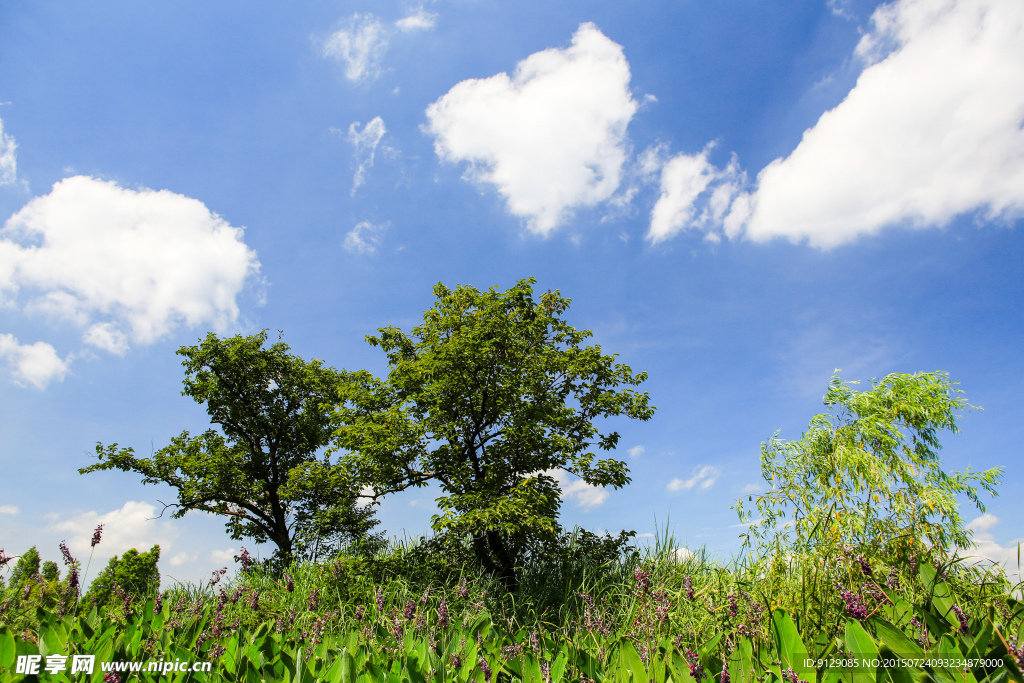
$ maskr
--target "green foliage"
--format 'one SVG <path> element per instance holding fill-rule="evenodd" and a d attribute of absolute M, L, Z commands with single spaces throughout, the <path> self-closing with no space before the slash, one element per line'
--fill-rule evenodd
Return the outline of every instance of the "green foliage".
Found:
<path fill-rule="evenodd" d="M 444 494 L 436 500 L 442 512 L 431 520 L 434 529 L 459 539 L 469 537 L 478 564 L 514 589 L 518 580 L 515 569 L 532 546 L 558 536 L 559 486 L 552 474 L 561 469 L 597 486 L 621 487 L 630 481 L 624 461 L 595 458 L 594 449 L 614 450 L 620 436 L 615 432 L 600 433 L 594 421 L 620 415 L 647 421 L 654 413 L 646 394 L 618 387 L 640 385 L 646 378 L 592 346 L 582 346 L 591 333 L 573 328 L 560 317 L 571 301 L 548 291 L 534 301 L 531 278 L 505 291 L 460 286 L 452 290 L 439 283 L 434 289 L 437 301 L 410 335 L 392 326 L 366 340 L 386 353 L 391 371 L 384 381 L 366 372 L 353 373 L 342 388 L 333 448 L 350 451 L 345 461 L 361 482 L 373 486 L 373 500 L 395 492 L 436 482 Z"/>
<path fill-rule="evenodd" d="M 166 483 L 177 490 L 174 518 L 196 509 L 225 517 L 232 538 L 276 543 L 278 564 L 285 565 L 295 557 L 315 558 L 329 555 L 345 544 L 362 538 L 375 526 L 372 507 L 355 506 L 358 488 L 343 468 L 318 455 L 337 425 L 325 405 L 333 402 L 336 388 L 347 374 L 324 366 L 319 359 L 309 362 L 289 353 L 289 347 L 281 341 L 265 349 L 266 330 L 258 334 L 221 339 L 210 333 L 200 345 L 178 349 L 186 372 L 183 394 L 205 405 L 212 423 L 219 426 L 193 438 L 187 430 L 150 458 L 137 458 L 131 448 L 97 445 L 98 463 L 79 471 L 83 473 L 112 469 L 142 474 L 144 483 Z"/>
<path fill-rule="evenodd" d="M 56 562 L 50 561 L 43 562 L 41 573 L 42 578 L 47 581 L 59 581 L 59 569 Z"/>
<path fill-rule="evenodd" d="M 16 589 L 24 584 L 31 578 L 39 573 L 41 560 L 36 546 L 32 546 L 31 548 L 21 555 L 12 570 L 9 580 L 9 586 Z"/>
<path fill-rule="evenodd" d="M 762 474 L 773 489 L 753 499 L 759 516 L 744 539 L 747 545 L 762 544 L 760 555 L 773 554 L 777 560 L 791 553 L 812 563 L 814 557 L 826 562 L 851 549 L 870 556 L 909 557 L 928 548 L 941 555 L 969 547 L 971 535 L 960 514 L 957 497 L 962 495 L 981 511 L 980 488 L 995 496 L 1002 469 L 947 473 L 940 466 L 938 432 L 943 429 L 957 433 L 956 412 L 969 405 L 945 373 L 891 374 L 877 382 L 867 391 L 857 391 L 833 376 L 824 402 L 832 413 L 816 415 L 798 441 L 772 440 L 762 445 Z M 740 500 L 737 507 L 742 521 L 749 521 L 751 516 Z"/>
<path fill-rule="evenodd" d="M 137 600 L 154 594 L 159 590 L 160 576 L 157 565 L 160 555 L 160 545 L 154 545 L 148 552 L 140 553 L 134 548 L 128 550 L 121 557 L 115 556 L 109 561 L 107 566 L 96 578 L 83 598 L 83 603 L 88 606 L 105 607 L 119 599 L 123 600 L 130 597 Z"/>

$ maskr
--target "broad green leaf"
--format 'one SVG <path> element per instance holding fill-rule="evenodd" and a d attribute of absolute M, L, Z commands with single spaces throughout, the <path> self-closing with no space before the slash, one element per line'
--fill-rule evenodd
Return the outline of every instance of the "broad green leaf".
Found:
<path fill-rule="evenodd" d="M 851 679 L 852 683 L 875 683 L 877 676 L 876 668 L 864 666 L 864 663 L 876 660 L 880 654 L 877 646 L 871 637 L 863 628 L 859 622 L 853 619 L 847 621 L 845 632 L 846 636 L 846 650 L 850 657 L 858 660 L 859 665 L 853 668 Z"/>

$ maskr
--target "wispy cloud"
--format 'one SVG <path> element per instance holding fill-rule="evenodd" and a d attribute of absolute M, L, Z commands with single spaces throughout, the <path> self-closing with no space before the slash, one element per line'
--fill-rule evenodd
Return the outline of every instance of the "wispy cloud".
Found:
<path fill-rule="evenodd" d="M 382 22 L 372 14 L 357 13 L 348 19 L 345 27 L 331 34 L 324 44 L 322 53 L 326 57 L 336 59 L 344 63 L 346 78 L 356 83 L 376 78 L 380 72 L 380 61 L 387 49 L 389 41 L 388 31 Z"/>
<path fill-rule="evenodd" d="M 630 458 L 639 458 L 645 452 L 645 448 L 642 444 L 629 448 L 627 452 Z"/>
<path fill-rule="evenodd" d="M 407 31 L 427 30 L 431 29 L 436 25 L 437 15 L 426 11 L 421 5 L 415 11 L 403 18 L 395 22 L 395 27 L 401 31 L 409 32 Z"/>
<path fill-rule="evenodd" d="M 381 140 L 387 131 L 383 119 L 377 116 L 360 128 L 359 122 L 353 122 L 348 128 L 348 138 L 355 148 L 354 154 L 357 166 L 353 179 L 351 194 L 354 196 L 358 188 L 364 183 L 367 170 L 373 166 L 377 148 Z"/>
<path fill-rule="evenodd" d="M 382 225 L 376 225 L 368 221 L 361 221 L 350 231 L 345 235 L 344 246 L 349 252 L 358 253 L 371 254 L 376 253 L 381 241 L 386 224 Z"/>
<path fill-rule="evenodd" d="M 348 18 L 343 27 L 333 33 L 323 42 L 322 53 L 324 57 L 334 59 L 342 63 L 345 68 L 345 77 L 354 83 L 374 81 L 382 72 L 381 63 L 396 32 L 407 33 L 432 29 L 436 25 L 437 14 L 427 12 L 421 5 L 415 11 L 391 24 L 387 24 L 371 13 L 357 13 Z"/>
<path fill-rule="evenodd" d="M 14 505 L 0 505 L 0 514 L 12 515 L 16 515 L 20 514 L 20 508 Z"/>
<path fill-rule="evenodd" d="M 713 486 L 720 474 L 720 469 L 716 467 L 708 465 L 701 465 L 694 469 L 690 477 L 686 479 L 675 478 L 671 480 L 667 486 L 667 490 L 674 492 L 684 490 L 690 490 L 696 488 L 702 490 L 706 490 Z"/>
<path fill-rule="evenodd" d="M 0 185 L 9 185 L 17 182 L 17 162 L 16 153 L 17 145 L 13 137 L 5 133 L 3 121 L 0 119 Z"/>

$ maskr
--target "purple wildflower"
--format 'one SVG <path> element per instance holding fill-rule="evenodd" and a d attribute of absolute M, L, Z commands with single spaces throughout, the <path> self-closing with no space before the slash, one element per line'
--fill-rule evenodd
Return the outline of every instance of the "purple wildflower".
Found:
<path fill-rule="evenodd" d="M 101 542 L 102 533 L 104 524 L 99 524 L 95 529 L 91 541 L 91 547 L 93 548 Z"/>
<path fill-rule="evenodd" d="M 446 602 L 443 598 L 438 608 L 438 626 L 443 629 L 447 629 L 451 622 L 449 613 Z"/>
<path fill-rule="evenodd" d="M 640 596 L 645 596 L 649 594 L 651 590 L 651 574 L 639 567 L 634 570 L 634 578 L 636 585 L 635 593 Z"/>
<path fill-rule="evenodd" d="M 723 662 L 723 665 L 720 677 L 720 683 L 730 683 L 731 679 L 728 669 L 727 663 Z"/>
<path fill-rule="evenodd" d="M 487 662 L 485 658 L 481 655 L 478 662 L 480 668 L 483 673 L 485 682 L 488 683 L 491 681 L 492 675 L 492 671 Z"/>
<path fill-rule="evenodd" d="M 307 604 L 309 611 L 314 612 L 317 608 L 319 604 L 320 597 L 318 592 L 316 588 L 313 588 L 307 598 Z"/>
<path fill-rule="evenodd" d="M 734 618 L 738 616 L 738 604 L 736 596 L 731 592 L 728 596 L 728 614 L 730 618 Z"/>
<path fill-rule="evenodd" d="M 377 606 L 378 612 L 383 613 L 384 609 L 385 602 L 382 590 L 378 587 L 375 591 L 375 601 Z"/>
<path fill-rule="evenodd" d="M 858 595 L 852 592 L 844 590 L 840 585 L 839 587 L 841 596 L 845 603 L 845 610 L 848 615 L 860 620 L 867 618 L 869 612 L 862 598 Z"/>
<path fill-rule="evenodd" d="M 688 648 L 684 651 L 684 656 L 688 664 L 691 677 L 698 683 L 699 683 L 703 680 L 704 672 L 703 666 L 700 661 L 698 654 L 692 650 Z"/>
<path fill-rule="evenodd" d="M 415 615 L 416 611 L 416 599 L 409 599 L 407 602 L 403 611 L 403 617 L 407 620 L 411 619 Z"/>
<path fill-rule="evenodd" d="M 365 616 L 365 610 L 366 612 L 365 606 L 361 605 L 356 608 L 355 613 L 355 619 L 358 621 L 362 621 Z"/>
<path fill-rule="evenodd" d="M 294 592 L 295 588 L 293 578 L 289 575 L 287 575 L 286 579 L 286 588 L 287 592 Z"/>
<path fill-rule="evenodd" d="M 462 577 L 458 589 L 458 593 L 460 597 L 464 599 L 468 597 L 469 591 L 466 585 L 466 581 L 465 577 Z"/>
<path fill-rule="evenodd" d="M 857 558 L 858 563 L 860 564 L 861 570 L 864 576 L 870 578 L 873 576 L 873 571 L 869 559 L 861 555 L 860 554 Z"/>
<path fill-rule="evenodd" d="M 259 595 L 258 590 L 253 590 L 250 596 L 249 606 L 252 611 L 258 611 L 259 607 Z"/>
<path fill-rule="evenodd" d="M 968 618 L 964 613 L 957 605 L 953 605 L 952 610 L 956 616 L 959 622 L 960 626 L 960 632 L 965 634 L 968 633 Z"/>
<path fill-rule="evenodd" d="M 73 564 L 77 564 L 76 560 L 72 557 L 68 548 L 64 540 L 59 545 L 61 551 L 63 556 L 63 560 L 66 566 L 72 566 Z"/>
<path fill-rule="evenodd" d="M 243 545 L 241 554 L 234 556 L 235 561 L 241 563 L 241 573 L 248 573 L 255 561 L 251 557 L 249 552 Z"/>
<path fill-rule="evenodd" d="M 798 675 L 792 668 L 788 668 L 782 672 L 783 679 L 791 683 L 797 683 L 798 679 Z"/>
<path fill-rule="evenodd" d="M 686 576 L 683 580 L 683 590 L 688 600 L 694 600 L 694 591 L 692 585 L 692 581 L 690 576 Z"/>
<path fill-rule="evenodd" d="M 103 680 L 104 683 L 121 683 L 121 678 L 119 673 L 111 671 L 104 675 Z"/>

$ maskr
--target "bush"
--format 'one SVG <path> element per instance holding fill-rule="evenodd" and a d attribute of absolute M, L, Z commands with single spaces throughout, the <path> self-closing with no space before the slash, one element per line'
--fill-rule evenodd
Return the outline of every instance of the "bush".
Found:
<path fill-rule="evenodd" d="M 160 555 L 160 545 L 154 545 L 147 553 L 140 553 L 134 548 L 127 551 L 120 557 L 116 556 L 111 559 L 107 566 L 95 579 L 83 599 L 86 605 L 92 604 L 100 608 L 107 607 L 115 596 L 122 599 L 144 598 L 158 591 L 160 583 L 160 576 L 157 565 Z"/>

